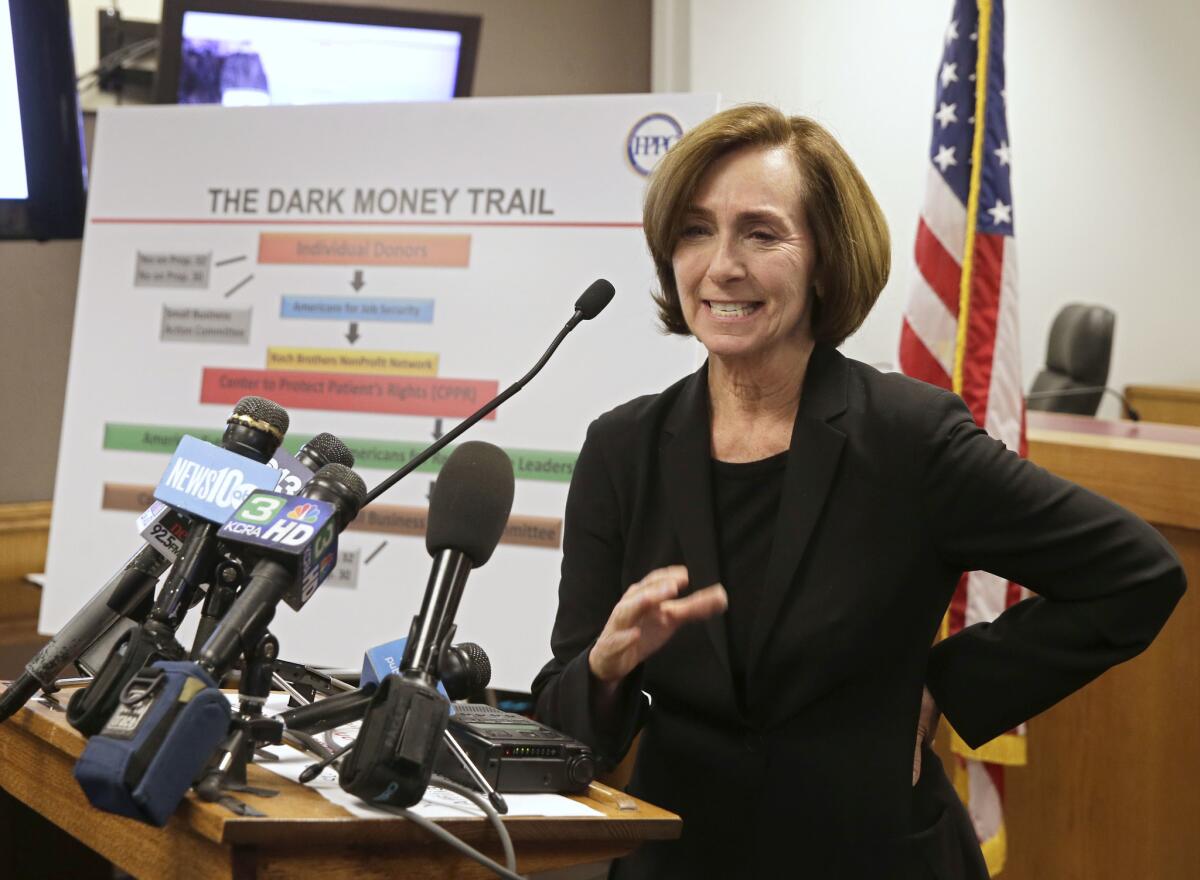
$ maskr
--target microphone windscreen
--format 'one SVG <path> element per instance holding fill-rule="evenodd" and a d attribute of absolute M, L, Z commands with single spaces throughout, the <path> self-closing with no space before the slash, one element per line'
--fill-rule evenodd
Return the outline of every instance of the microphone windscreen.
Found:
<path fill-rule="evenodd" d="M 474 567 L 480 567 L 488 561 L 505 529 L 512 504 L 514 492 L 514 475 L 512 463 L 504 451 L 489 443 L 471 440 L 458 446 L 441 469 L 430 500 L 426 536 L 427 551 L 432 555 L 442 550 L 451 549 L 461 551 L 470 558 Z"/>
<path fill-rule="evenodd" d="M 281 406 L 273 401 L 260 397 L 248 396 L 240 399 L 234 407 L 232 417 L 245 416 L 255 420 L 264 422 L 272 426 L 281 436 L 286 434 L 290 425 L 290 418 L 286 410 Z"/>
<path fill-rule="evenodd" d="M 575 303 L 575 309 L 582 314 L 582 320 L 590 320 L 598 315 L 609 303 L 615 294 L 615 290 L 612 284 L 604 279 L 596 279 L 584 292 Z"/>
<path fill-rule="evenodd" d="M 334 463 L 342 465 L 348 468 L 353 467 L 355 460 L 354 455 L 341 439 L 330 433 L 324 432 L 316 435 L 305 444 L 305 448 L 318 456 L 326 463 Z"/>

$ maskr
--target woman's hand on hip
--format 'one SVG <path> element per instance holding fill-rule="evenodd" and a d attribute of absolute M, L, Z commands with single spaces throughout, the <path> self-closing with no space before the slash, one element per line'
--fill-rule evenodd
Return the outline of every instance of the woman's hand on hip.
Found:
<path fill-rule="evenodd" d="M 715 584 L 678 599 L 679 592 L 689 583 L 687 569 L 679 564 L 654 570 L 628 589 L 614 608 L 603 630 L 589 654 L 588 661 L 591 672 L 600 681 L 614 685 L 665 644 L 680 626 L 690 622 L 702 620 L 724 611 L 729 603 L 723 585 Z"/>

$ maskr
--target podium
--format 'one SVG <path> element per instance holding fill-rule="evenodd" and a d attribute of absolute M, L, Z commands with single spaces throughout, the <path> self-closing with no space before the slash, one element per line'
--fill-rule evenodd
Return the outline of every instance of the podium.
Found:
<path fill-rule="evenodd" d="M 1200 878 L 1200 788 L 1194 783 L 1200 776 L 1200 649 L 1200 428 L 1137 422 L 1113 422 L 1045 412 L 1028 412 L 1029 459 L 1047 469 L 1122 504 L 1155 526 L 1179 554 L 1190 582 L 1188 590 L 1161 634 L 1145 653 L 1112 670 L 1028 724 L 1028 765 L 1007 772 L 1005 807 L 1009 856 L 1003 880 L 1116 880 L 1120 878 Z"/>
<path fill-rule="evenodd" d="M 72 776 L 73 764 L 84 748 L 84 739 L 67 724 L 64 712 L 35 700 L 0 726 L 0 786 L 9 794 L 8 811 L 32 810 L 121 869 L 138 878 L 185 878 L 199 880 L 284 880 L 319 877 L 325 880 L 392 880 L 396 878 L 484 878 L 496 875 L 431 837 L 417 825 L 404 819 L 360 819 L 309 789 L 255 765 L 249 768 L 249 784 L 280 792 L 270 799 L 237 792 L 236 797 L 265 814 L 264 818 L 240 817 L 221 805 L 202 802 L 190 793 L 165 828 L 158 829 L 92 808 Z M 600 862 L 628 854 L 643 840 L 677 838 L 683 826 L 679 816 L 596 784 L 580 801 L 604 814 L 600 817 L 504 817 L 522 874 Z M 502 864 L 504 857 L 494 830 L 485 819 L 434 820 Z M 0 873 L 7 877 L 3 853 L 11 847 L 35 846 L 31 840 L 12 839 L 22 817 L 0 816 L 0 835 L 7 829 L 8 840 L 0 839 Z M 43 842 L 45 871 L 29 876 L 83 878 L 78 869 L 63 873 L 55 868 L 56 852 Z"/>

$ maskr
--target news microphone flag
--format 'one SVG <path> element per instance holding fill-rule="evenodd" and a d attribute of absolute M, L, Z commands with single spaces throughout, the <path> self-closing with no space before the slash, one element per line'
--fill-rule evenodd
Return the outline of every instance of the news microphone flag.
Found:
<path fill-rule="evenodd" d="M 901 331 L 899 365 L 905 374 L 954 391 L 964 399 L 978 424 L 1022 456 L 1026 455 L 1025 418 L 1021 384 L 1010 145 L 1006 119 L 1002 0 L 955 0 L 938 70 L 925 198 L 918 225 L 915 254 L 917 268 Z M 970 814 L 991 875 L 1003 869 L 1007 849 L 1003 813 L 1004 766 L 1026 763 L 1024 726 L 973 750 L 951 730 L 955 785 Z M 943 639 L 976 622 L 990 621 L 1022 598 L 1022 587 L 978 570 L 962 576 L 941 629 Z"/>
<path fill-rule="evenodd" d="M 217 523 L 224 523 L 251 493 L 258 489 L 275 489 L 280 477 L 280 470 L 261 464 L 235 452 L 205 442 L 189 435 L 183 435 L 154 492 L 154 498 L 178 510 Z"/>

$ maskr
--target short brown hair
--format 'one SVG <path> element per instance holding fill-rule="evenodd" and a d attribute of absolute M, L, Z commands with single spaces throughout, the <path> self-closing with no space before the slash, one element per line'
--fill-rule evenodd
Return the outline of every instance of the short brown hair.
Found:
<path fill-rule="evenodd" d="M 866 182 L 846 152 L 827 130 L 806 116 L 786 116 L 776 108 L 761 104 L 745 104 L 718 113 L 685 134 L 658 164 L 652 174 L 644 203 L 643 227 L 661 287 L 653 296 L 665 332 L 689 335 L 680 304 L 671 260 L 681 234 L 684 220 L 700 180 L 718 158 L 743 147 L 786 147 L 791 151 L 802 177 L 802 203 L 817 246 L 816 293 L 812 307 L 812 331 L 815 340 L 837 346 L 860 327 L 887 281 L 890 268 L 890 241 L 885 219 Z"/>

